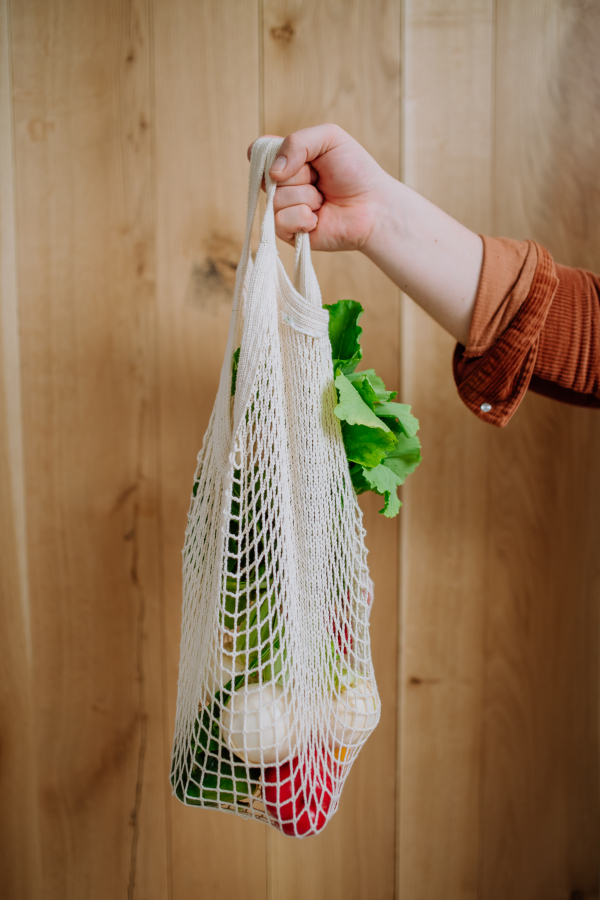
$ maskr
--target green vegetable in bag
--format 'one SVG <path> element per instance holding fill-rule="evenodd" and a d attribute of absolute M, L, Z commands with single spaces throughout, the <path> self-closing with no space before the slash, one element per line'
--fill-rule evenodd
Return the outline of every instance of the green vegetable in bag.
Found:
<path fill-rule="evenodd" d="M 342 432 L 352 480 L 357 494 L 370 490 L 384 497 L 384 508 L 379 511 L 387 517 L 393 517 L 398 514 L 401 504 L 396 491 L 421 462 L 420 442 L 416 434 L 419 427 L 418 420 L 410 413 L 410 406 L 393 402 L 397 392 L 386 390 L 383 380 L 372 369 L 356 372 L 356 367 L 362 358 L 360 343 L 362 329 L 358 324 L 364 308 L 356 300 L 342 300 L 335 304 L 325 306 L 330 312 L 329 330 L 338 403 L 334 411 L 342 423 Z"/>

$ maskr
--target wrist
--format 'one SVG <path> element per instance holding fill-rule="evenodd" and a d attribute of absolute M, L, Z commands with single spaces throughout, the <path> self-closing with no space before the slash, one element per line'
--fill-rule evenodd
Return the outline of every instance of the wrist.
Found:
<path fill-rule="evenodd" d="M 374 197 L 372 205 L 372 226 L 361 248 L 362 252 L 398 286 L 461 343 L 466 343 L 478 288 L 483 252 L 481 238 L 423 197 L 405 185 L 388 176 L 388 180 L 383 182 Z"/>
<path fill-rule="evenodd" d="M 412 192 L 402 183 L 387 173 L 382 172 L 382 178 L 373 195 L 371 202 L 371 226 L 368 233 L 359 249 L 366 256 L 378 265 L 385 246 L 391 238 L 398 250 L 408 235 L 410 223 L 410 217 L 408 213 L 409 203 L 409 196 Z"/>

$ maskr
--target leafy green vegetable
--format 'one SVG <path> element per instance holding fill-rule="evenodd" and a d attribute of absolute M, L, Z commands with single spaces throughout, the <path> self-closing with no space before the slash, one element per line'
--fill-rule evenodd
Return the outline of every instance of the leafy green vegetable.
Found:
<path fill-rule="evenodd" d="M 218 722 L 220 715 L 220 700 L 217 694 L 212 709 L 212 714 L 205 708 L 195 722 L 193 743 L 195 747 L 193 755 L 188 754 L 187 765 L 188 777 L 174 769 L 171 773 L 171 781 L 180 800 L 191 805 L 218 806 L 218 802 L 229 804 L 251 795 L 253 784 L 259 782 L 262 770 L 258 767 L 249 768 L 250 781 L 245 765 L 236 760 L 222 742 Z M 186 781 L 185 788 L 181 785 L 182 780 Z"/>
<path fill-rule="evenodd" d="M 361 465 L 351 465 L 350 470 L 352 482 L 357 494 L 370 490 L 382 495 L 385 499 L 384 509 L 380 511 L 388 517 L 396 516 L 401 504 L 397 497 L 396 488 L 404 483 L 405 478 L 415 470 L 421 460 L 419 437 L 408 438 L 401 432 L 397 438 L 397 446 L 387 454 L 381 463 L 371 468 Z"/>
<path fill-rule="evenodd" d="M 353 383 L 355 379 L 362 379 L 366 377 L 369 381 L 375 392 L 378 402 L 386 402 L 394 399 L 397 395 L 397 391 L 386 391 L 384 381 L 376 374 L 374 368 L 353 373 L 348 377 Z"/>
<path fill-rule="evenodd" d="M 376 466 L 385 459 L 389 451 L 394 449 L 397 444 L 397 439 L 391 430 L 385 431 L 381 428 L 373 428 L 363 425 L 348 425 L 344 423 L 342 427 L 342 432 L 347 456 L 349 460 L 370 467 Z"/>
<path fill-rule="evenodd" d="M 398 419 L 401 427 L 406 436 L 410 438 L 415 436 L 419 427 L 419 422 L 410 412 L 411 407 L 409 405 L 389 402 L 383 402 L 378 405 L 376 411 L 378 416 L 384 417 L 390 417 Z"/>
<path fill-rule="evenodd" d="M 420 441 L 417 436 L 409 438 L 402 434 L 398 436 L 398 443 L 396 448 L 388 454 L 383 464 L 392 470 L 402 480 L 398 483 L 402 484 L 407 476 L 415 471 L 421 460 Z"/>
<path fill-rule="evenodd" d="M 343 374 L 352 373 L 362 358 L 362 350 L 359 343 L 362 330 L 357 324 L 363 312 L 363 307 L 357 301 L 349 300 L 344 300 L 332 305 L 323 305 L 329 312 L 329 335 L 332 348 L 334 371 L 339 368 Z"/>
<path fill-rule="evenodd" d="M 384 496 L 385 501 L 384 507 L 380 512 L 389 517 L 395 516 L 399 511 L 401 503 L 397 495 L 397 488 L 400 482 L 394 472 L 384 463 L 372 468 L 363 467 L 363 476 L 374 492 Z"/>
<path fill-rule="evenodd" d="M 233 693 L 245 684 L 275 681 L 281 685 L 287 676 L 286 652 L 283 648 L 284 623 L 280 616 L 273 579 L 279 564 L 269 565 L 273 559 L 264 539 L 261 514 L 264 492 L 260 489 L 267 476 L 255 469 L 245 473 L 237 468 L 233 474 L 227 553 L 227 571 L 219 616 L 223 627 L 235 635 L 233 657 L 244 661 L 244 671 L 234 677 L 217 692 L 208 708 L 201 709 L 198 714 L 185 765 L 171 773 L 171 782 L 179 799 L 188 804 L 217 807 L 221 803 L 229 804 L 251 802 L 252 789 L 256 788 L 261 776 L 261 768 L 246 768 L 223 743 L 219 728 L 220 708 L 228 703 Z M 243 478 L 248 479 L 254 495 L 254 502 L 242 510 L 240 504 Z M 239 349 L 233 357 L 232 380 L 234 385 Z M 200 481 L 194 481 L 193 496 L 197 496 Z"/>
<path fill-rule="evenodd" d="M 384 507 L 380 512 L 389 518 L 398 514 L 401 504 L 396 490 L 416 468 L 421 460 L 420 441 L 416 436 L 419 426 L 418 420 L 410 413 L 410 406 L 394 402 L 397 392 L 387 390 L 383 381 L 372 369 L 356 372 L 356 365 L 363 356 L 359 341 L 363 330 L 357 325 L 364 309 L 357 301 L 343 300 L 326 307 L 330 314 L 329 327 L 335 382 L 339 401 L 334 411 L 342 423 L 342 434 L 350 468 L 351 479 L 357 494 L 370 490 L 384 497 Z"/>
<path fill-rule="evenodd" d="M 357 494 L 358 495 L 366 491 L 371 490 L 371 487 L 364 477 L 362 465 L 351 463 L 350 468 L 350 472 L 352 483 Z"/>
<path fill-rule="evenodd" d="M 365 402 L 365 395 L 369 398 L 364 384 L 358 381 L 353 384 L 337 369 L 339 373 L 335 379 L 335 384 L 338 391 L 339 402 L 334 411 L 337 417 L 351 425 L 362 425 L 387 432 L 391 431 L 388 427 L 373 411 L 373 407 L 369 402 Z M 372 387 L 365 378 L 368 391 L 375 397 Z"/>
<path fill-rule="evenodd" d="M 390 518 L 398 513 L 401 505 L 396 490 L 421 462 L 420 440 L 416 437 L 419 426 L 408 405 L 394 402 L 397 392 L 387 390 L 384 382 L 374 369 L 355 371 L 362 357 L 361 338 L 363 329 L 358 324 L 363 312 L 363 306 L 355 300 L 342 300 L 325 306 L 329 313 L 329 332 L 335 381 L 338 397 L 335 413 L 342 423 L 342 433 L 353 485 L 358 494 L 370 490 L 383 496 L 385 501 L 382 513 Z M 265 571 L 263 565 L 259 571 L 259 584 L 250 579 L 244 586 L 248 602 L 253 603 L 259 597 L 264 598 L 265 587 L 261 580 Z M 232 373 L 232 396 L 235 390 L 240 347 L 233 354 Z M 237 541 L 230 541 L 231 560 L 237 556 Z M 232 616 L 246 608 L 228 610 Z M 232 516 L 239 516 L 239 510 L 232 507 Z M 253 560 L 242 557 L 245 566 Z"/>
<path fill-rule="evenodd" d="M 355 372 L 350 375 L 349 381 L 371 410 L 375 410 L 375 405 L 380 403 L 376 392 L 373 387 L 371 382 L 368 377 L 361 372 Z"/>

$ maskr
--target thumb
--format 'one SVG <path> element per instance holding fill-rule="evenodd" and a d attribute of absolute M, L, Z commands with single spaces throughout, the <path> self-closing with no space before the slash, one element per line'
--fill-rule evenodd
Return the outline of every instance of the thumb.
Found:
<path fill-rule="evenodd" d="M 310 163 L 334 148 L 352 139 L 338 126 L 331 124 L 327 124 L 300 130 L 289 135 L 284 140 L 277 157 L 268 173 L 273 181 L 283 181 L 293 177 L 297 174 L 305 163 Z"/>

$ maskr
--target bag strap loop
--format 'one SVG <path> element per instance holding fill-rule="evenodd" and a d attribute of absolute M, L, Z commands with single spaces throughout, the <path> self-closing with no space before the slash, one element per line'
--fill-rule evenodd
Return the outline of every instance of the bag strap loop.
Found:
<path fill-rule="evenodd" d="M 267 207 L 261 228 L 261 241 L 270 245 L 276 250 L 276 241 L 273 206 L 276 184 L 268 177 L 268 171 L 273 163 L 283 142 L 280 138 L 263 138 L 256 139 L 252 149 L 250 164 L 248 199 L 245 240 L 239 267 L 240 273 L 238 280 L 240 289 L 243 284 L 250 255 L 250 247 L 251 235 L 263 178 L 268 179 L 267 192 Z M 236 294 L 238 288 L 236 283 Z"/>
<path fill-rule="evenodd" d="M 277 184 L 271 180 L 268 173 L 283 143 L 282 139 L 262 137 L 255 142 L 252 149 L 245 242 L 240 265 L 240 285 L 243 285 L 250 256 L 250 239 L 263 176 L 265 180 L 266 192 L 266 207 L 261 227 L 260 242 L 272 247 L 277 253 L 274 213 L 274 198 Z M 295 249 L 294 286 L 310 305 L 321 309 L 321 294 L 311 260 L 310 238 L 306 232 L 298 232 L 295 237 Z"/>
<path fill-rule="evenodd" d="M 231 322 L 219 387 L 219 408 L 223 411 L 216 421 L 215 447 L 218 464 L 223 472 L 227 471 L 231 440 L 245 408 L 247 389 L 239 383 L 235 398 L 232 424 L 230 414 L 231 370 L 233 353 L 247 329 L 249 317 L 254 321 L 251 330 L 252 339 L 243 344 L 239 368 L 256 366 L 264 328 L 261 321 L 268 314 L 267 309 L 252 305 L 245 310 L 244 296 L 253 282 L 255 274 L 250 251 L 251 235 L 263 178 L 266 186 L 266 208 L 261 225 L 260 246 L 257 255 L 264 262 L 272 254 L 274 280 L 278 277 L 290 284 L 284 268 L 278 257 L 275 228 L 274 199 L 277 184 L 271 180 L 268 173 L 283 143 L 282 139 L 262 137 L 255 141 L 251 153 L 245 240 L 237 271 Z M 282 299 L 281 317 L 292 327 L 314 337 L 327 337 L 328 314 L 322 307 L 319 285 L 312 265 L 309 235 L 301 232 L 296 235 L 294 284 Z"/>

